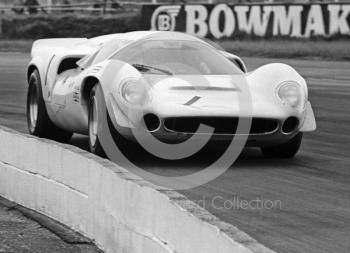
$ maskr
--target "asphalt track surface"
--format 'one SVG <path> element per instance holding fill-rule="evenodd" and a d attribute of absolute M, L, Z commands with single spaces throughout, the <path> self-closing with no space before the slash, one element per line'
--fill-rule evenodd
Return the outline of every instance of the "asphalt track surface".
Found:
<path fill-rule="evenodd" d="M 317 118 L 318 128 L 316 132 L 305 134 L 301 150 L 294 159 L 286 160 L 264 159 L 257 149 L 248 149 L 243 152 L 237 162 L 225 173 L 214 181 L 200 187 L 181 192 L 223 220 L 236 226 L 270 248 L 278 252 L 295 253 L 308 252 L 323 253 L 350 253 L 350 247 L 350 105 L 350 62 L 342 62 L 330 61 L 252 58 L 245 59 L 250 70 L 269 62 L 282 62 L 292 65 L 308 80 L 310 97 Z M 25 116 L 26 84 L 25 75 L 25 67 L 29 59 L 29 55 L 13 53 L 0 53 L 0 124 L 10 127 L 22 132 L 27 132 Z M 192 161 L 187 164 L 175 165 L 170 162 L 157 164 L 151 161 L 140 159 L 146 168 L 156 173 L 168 173 L 173 174 L 194 172 L 201 168 L 201 162 Z M 86 138 L 76 135 L 71 143 L 85 149 L 87 148 Z M 243 201 L 249 201 L 250 207 L 246 206 Z"/>

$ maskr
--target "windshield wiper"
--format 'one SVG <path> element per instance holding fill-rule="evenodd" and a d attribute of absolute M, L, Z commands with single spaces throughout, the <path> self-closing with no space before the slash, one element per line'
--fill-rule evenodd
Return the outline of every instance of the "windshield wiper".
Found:
<path fill-rule="evenodd" d="M 150 70 L 154 70 L 164 73 L 168 75 L 172 75 L 172 73 L 170 71 L 159 68 L 154 67 L 146 65 L 140 64 L 133 64 L 131 65 L 140 71 L 145 72 Z"/>

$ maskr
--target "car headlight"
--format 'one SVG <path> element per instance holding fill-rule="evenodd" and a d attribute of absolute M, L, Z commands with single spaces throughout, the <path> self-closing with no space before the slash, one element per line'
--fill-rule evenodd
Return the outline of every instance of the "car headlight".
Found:
<path fill-rule="evenodd" d="M 306 101 L 306 95 L 304 91 L 300 85 L 296 82 L 292 81 L 288 81 L 281 84 L 278 89 L 277 94 L 283 104 L 289 105 L 290 107 L 297 108 L 304 108 Z"/>
<path fill-rule="evenodd" d="M 147 91 L 144 85 L 139 80 L 135 80 L 131 79 L 126 81 L 122 84 L 121 90 L 121 94 L 124 99 L 128 102 L 134 105 L 142 105 L 146 103 L 148 97 L 147 95 Z"/>

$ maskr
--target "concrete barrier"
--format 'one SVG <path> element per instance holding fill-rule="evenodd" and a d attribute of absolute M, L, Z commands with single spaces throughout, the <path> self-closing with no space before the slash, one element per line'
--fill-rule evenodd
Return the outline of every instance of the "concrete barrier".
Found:
<path fill-rule="evenodd" d="M 247 235 L 231 225 L 224 223 L 175 191 L 164 191 L 108 161 L 71 146 L 18 133 L 10 129 L 0 127 L 0 195 L 10 200 L 46 215 L 68 226 L 95 241 L 98 246 L 106 252 L 125 253 L 194 253 L 246 253 L 251 252 L 267 253 L 271 251 Z"/>

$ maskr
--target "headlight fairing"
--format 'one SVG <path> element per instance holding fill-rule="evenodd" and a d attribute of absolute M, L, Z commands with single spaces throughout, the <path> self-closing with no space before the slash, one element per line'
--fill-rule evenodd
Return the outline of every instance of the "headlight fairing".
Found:
<path fill-rule="evenodd" d="M 129 103 L 133 105 L 144 105 L 148 100 L 148 93 L 146 88 L 143 84 L 142 81 L 135 79 L 128 79 L 123 82 L 121 86 L 121 94 L 124 100 Z"/>
<path fill-rule="evenodd" d="M 293 81 L 287 81 L 282 83 L 281 83 L 277 89 L 277 95 L 283 104 L 284 104 L 296 109 L 300 109 L 304 108 L 307 101 L 307 98 L 304 90 L 303 89 L 297 82 Z"/>

